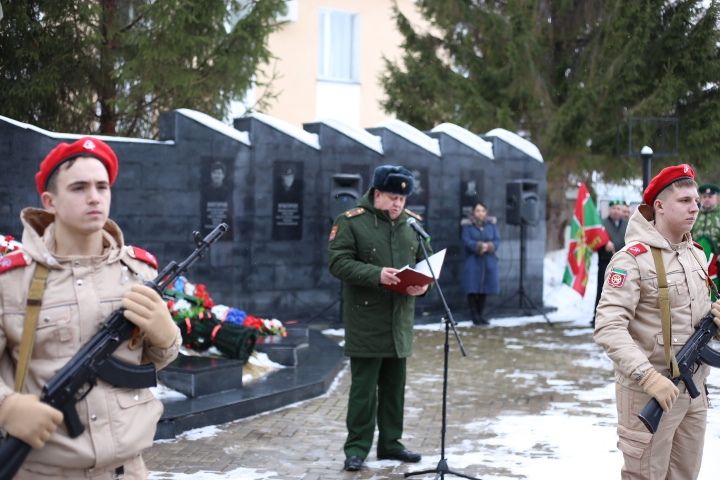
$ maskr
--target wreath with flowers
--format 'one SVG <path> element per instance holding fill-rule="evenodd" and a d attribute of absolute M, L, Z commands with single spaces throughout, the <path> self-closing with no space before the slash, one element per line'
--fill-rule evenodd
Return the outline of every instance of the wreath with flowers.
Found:
<path fill-rule="evenodd" d="M 258 336 L 287 336 L 287 330 L 278 319 L 267 319 L 248 314 L 242 310 L 224 305 L 215 304 L 204 284 L 193 284 L 182 276 L 177 278 L 173 286 L 164 292 L 171 315 L 181 329 L 184 346 L 200 352 L 205 351 L 214 346 L 225 356 L 246 362 L 253 350 Z M 0 258 L 21 248 L 21 243 L 17 242 L 13 236 L 0 234 Z"/>
<path fill-rule="evenodd" d="M 0 257 L 20 249 L 21 248 L 21 244 L 15 240 L 14 236 L 0 234 Z"/>
<path fill-rule="evenodd" d="M 240 309 L 215 303 L 204 284 L 193 284 L 181 275 L 171 287 L 165 291 L 166 296 L 171 297 L 167 304 L 174 320 L 179 326 L 182 333 L 184 346 L 197 351 L 206 351 L 213 345 L 225 356 L 246 361 L 253 349 L 258 336 L 287 336 L 287 330 L 278 319 L 266 319 L 251 315 Z"/>

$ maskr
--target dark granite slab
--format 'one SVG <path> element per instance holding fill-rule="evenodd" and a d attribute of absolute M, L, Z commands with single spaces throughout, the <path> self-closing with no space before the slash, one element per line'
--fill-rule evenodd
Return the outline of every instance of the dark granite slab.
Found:
<path fill-rule="evenodd" d="M 222 391 L 237 389 L 242 387 L 243 362 L 235 359 L 188 356 L 180 354 L 177 359 L 158 373 L 159 380 L 167 386 L 184 394 L 189 397 L 196 397 L 216 393 Z"/>
<path fill-rule="evenodd" d="M 298 350 L 298 361 L 296 366 L 280 369 L 257 381 L 237 389 L 219 392 L 194 398 L 164 400 L 164 412 L 157 426 L 156 439 L 172 438 L 187 430 L 226 422 L 272 410 L 286 405 L 318 396 L 326 392 L 333 380 L 344 364 L 345 358 L 339 345 L 316 330 L 308 330 L 308 347 Z"/>
<path fill-rule="evenodd" d="M 309 343 L 308 334 L 308 328 L 300 327 L 288 327 L 287 330 L 288 335 L 286 337 L 272 336 L 259 336 L 256 342 L 255 349 L 260 352 L 266 353 L 271 360 L 286 366 L 298 366 L 299 351 L 308 348 Z"/>

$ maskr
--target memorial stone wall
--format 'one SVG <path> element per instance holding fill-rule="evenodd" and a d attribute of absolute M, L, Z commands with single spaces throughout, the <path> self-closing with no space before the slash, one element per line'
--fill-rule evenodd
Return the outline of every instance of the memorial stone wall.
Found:
<path fill-rule="evenodd" d="M 408 207 L 423 216 L 435 250 L 448 249 L 440 281 L 456 320 L 465 318 L 466 301 L 460 285 L 463 256 L 459 225 L 477 197 L 497 219 L 502 242 L 499 248 L 501 295 L 488 298 L 488 311 L 513 314 L 520 277 L 521 246 L 520 233 L 524 229 L 526 253 L 523 284 L 529 297 L 538 307 L 542 306 L 543 263 L 545 236 L 546 167 L 536 146 L 501 128 L 480 136 L 452 124 L 443 124 L 426 133 L 395 119 L 364 131 L 331 121 L 310 122 L 300 128 L 259 113 L 236 119 L 232 127 L 199 112 L 182 109 L 161 114 L 159 140 L 104 137 L 120 158 L 120 172 L 113 190 L 111 216 L 123 229 L 126 242 L 153 251 L 161 264 L 183 258 L 192 250 L 191 231 L 205 233 L 222 220 L 232 228 L 191 271 L 191 282 L 205 283 L 216 301 L 263 317 L 310 322 L 340 322 L 340 283 L 327 272 L 327 240 L 333 216 L 354 204 L 353 189 L 361 196 L 369 188 L 374 168 L 383 164 L 402 164 L 413 172 L 420 190 L 408 198 Z M 0 115 L 0 233 L 21 237 L 20 210 L 26 206 L 41 206 L 32 181 L 41 158 L 60 141 L 73 141 L 83 135 L 50 132 Z M 507 183 L 520 181 L 538 194 L 536 222 L 522 227 L 507 222 Z M 435 292 L 418 301 L 419 314 L 429 316 L 440 312 L 442 305 Z"/>

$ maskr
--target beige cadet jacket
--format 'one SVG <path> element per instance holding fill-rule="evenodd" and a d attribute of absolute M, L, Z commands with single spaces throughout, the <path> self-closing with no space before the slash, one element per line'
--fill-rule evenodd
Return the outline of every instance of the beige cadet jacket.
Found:
<path fill-rule="evenodd" d="M 100 257 L 54 257 L 54 216 L 39 209 L 24 209 L 21 216 L 24 226 L 22 251 L 30 265 L 0 273 L 0 349 L 3 367 L 0 371 L 0 403 L 14 389 L 14 371 L 18 358 L 27 294 L 36 262 L 46 264 L 49 272 L 39 317 L 36 338 L 24 392 L 40 394 L 42 386 L 98 331 L 100 322 L 114 310 L 121 306 L 121 297 L 132 284 L 152 279 L 157 274 L 151 266 L 132 257 L 132 248 L 123 245 L 122 232 L 114 222 L 108 221 L 104 228 L 105 249 Z M 41 450 L 32 450 L 25 465 L 43 473 L 48 467 L 73 468 L 100 468 L 113 465 L 135 456 L 152 444 L 157 422 L 162 412 L 162 406 L 149 389 L 116 388 L 100 380 L 87 396 L 76 405 L 80 420 L 87 429 L 76 439 L 68 438 L 64 423 Z M 118 358 L 133 364 L 150 361 L 159 369 L 171 362 L 177 355 L 180 339 L 178 329 L 178 338 L 173 347 L 162 349 L 136 342 L 137 346 L 131 349 L 127 342 L 114 353 Z"/>
<path fill-rule="evenodd" d="M 698 321 L 710 311 L 709 289 L 702 251 L 694 246 L 688 233 L 680 245 L 672 245 L 655 229 L 654 225 L 638 209 L 630 219 L 627 230 L 625 247 L 615 254 L 608 265 L 602 292 L 596 315 L 595 341 L 603 347 L 614 364 L 617 382 L 637 390 L 642 390 L 632 375 L 652 367 L 669 377 L 669 372 L 665 362 L 659 302 L 657 274 L 650 247 L 656 247 L 661 249 L 669 289 L 673 348 L 676 354 L 694 332 Z M 700 388 L 709 373 L 709 366 L 703 365 L 694 376 L 695 383 Z"/>

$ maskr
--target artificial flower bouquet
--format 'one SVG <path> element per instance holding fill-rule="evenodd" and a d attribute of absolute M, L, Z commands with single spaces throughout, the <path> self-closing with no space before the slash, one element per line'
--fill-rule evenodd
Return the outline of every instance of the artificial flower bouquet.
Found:
<path fill-rule="evenodd" d="M 12 252 L 21 249 L 21 244 L 15 240 L 13 236 L 0 234 L 0 257 L 1 257 Z"/>
<path fill-rule="evenodd" d="M 204 284 L 193 284 L 184 277 L 179 277 L 171 288 L 165 291 L 165 295 L 173 298 L 167 303 L 172 316 L 181 329 L 183 336 L 183 345 L 198 351 L 204 351 L 214 346 L 226 356 L 246 361 L 253 349 L 258 335 L 265 336 L 272 335 L 287 336 L 287 330 L 278 319 L 265 319 L 250 315 L 242 310 L 224 305 L 216 305 Z"/>

